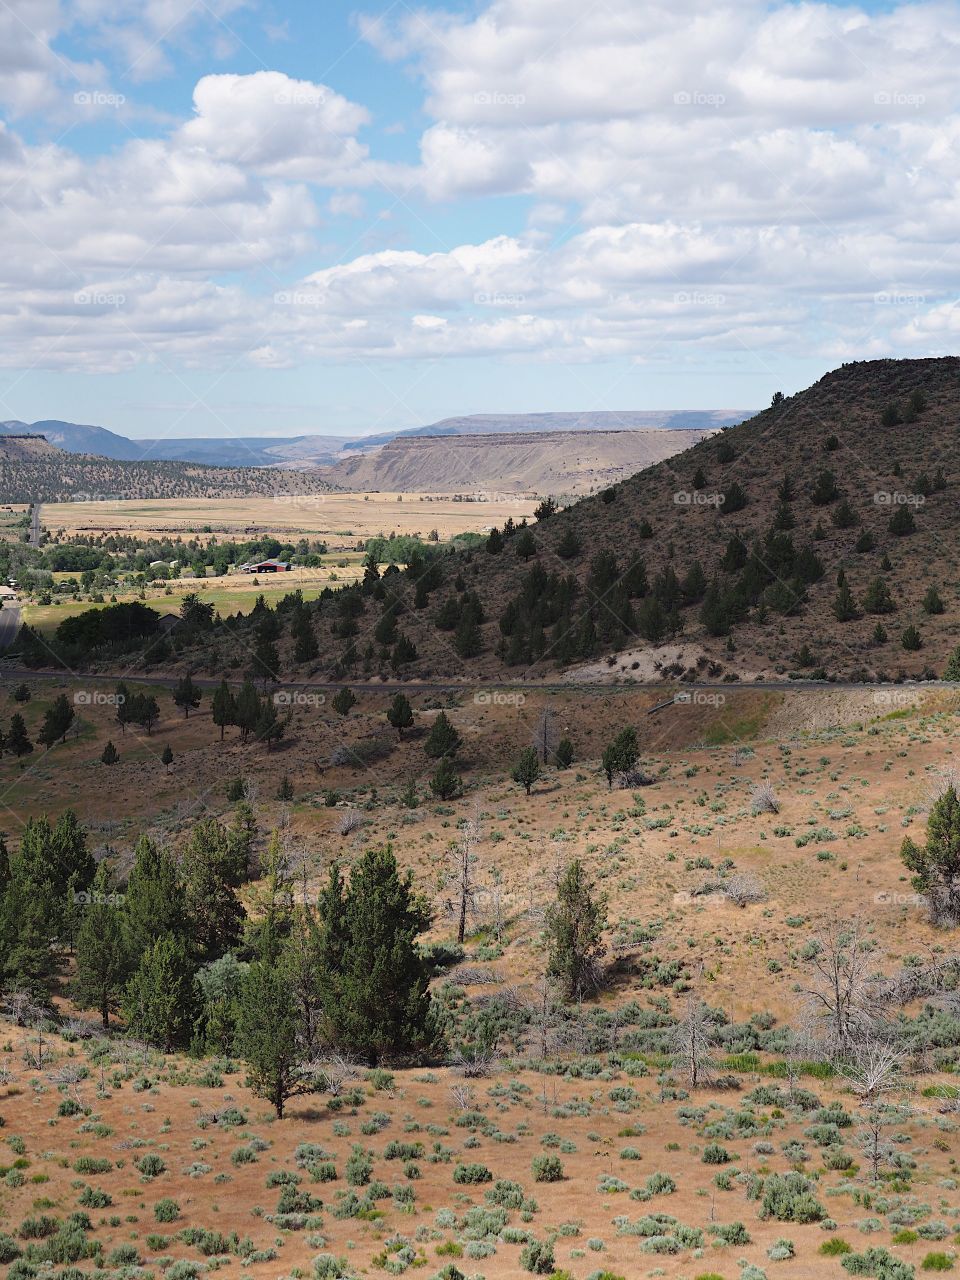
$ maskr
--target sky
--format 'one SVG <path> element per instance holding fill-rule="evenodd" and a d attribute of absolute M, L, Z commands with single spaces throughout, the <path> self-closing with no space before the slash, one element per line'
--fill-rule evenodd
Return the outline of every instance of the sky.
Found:
<path fill-rule="evenodd" d="M 775 390 L 796 391 L 846 360 L 955 353 L 960 329 L 960 77 L 960 4 L 819 4 L 708 0 L 500 0 L 443 4 L 377 0 L 0 0 L 0 419 L 59 419 L 100 424 L 130 436 L 363 435 L 470 413 L 764 407 Z"/>

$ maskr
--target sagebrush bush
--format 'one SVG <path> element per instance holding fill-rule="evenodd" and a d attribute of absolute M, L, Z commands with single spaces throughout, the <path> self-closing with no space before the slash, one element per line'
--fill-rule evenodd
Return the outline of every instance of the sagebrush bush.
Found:
<path fill-rule="evenodd" d="M 564 1176 L 563 1164 L 558 1156 L 546 1154 L 534 1157 L 532 1164 L 532 1170 L 535 1181 L 543 1183 L 560 1182 Z"/>
<path fill-rule="evenodd" d="M 169 1197 L 165 1197 L 157 1201 L 154 1207 L 154 1215 L 157 1222 L 164 1223 L 168 1223 L 176 1221 L 180 1214 L 180 1207 L 177 1201 Z"/>
<path fill-rule="evenodd" d="M 456 1184 L 469 1185 L 491 1182 L 494 1178 L 491 1172 L 485 1165 L 478 1163 L 471 1163 L 467 1164 L 459 1163 L 454 1167 L 453 1180 Z"/>

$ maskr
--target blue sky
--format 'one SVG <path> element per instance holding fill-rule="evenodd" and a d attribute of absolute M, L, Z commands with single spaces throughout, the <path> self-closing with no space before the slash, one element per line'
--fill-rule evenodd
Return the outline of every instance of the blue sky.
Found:
<path fill-rule="evenodd" d="M 761 407 L 775 390 L 795 391 L 845 359 L 947 353 L 957 346 L 959 128 L 954 70 L 960 45 L 957 5 L 826 5 L 627 0 L 503 0 L 465 5 L 260 4 L 253 0 L 15 0 L 0 11 L 0 225 L 7 251 L 0 266 L 0 418 L 85 420 L 135 435 L 359 434 L 422 424 L 452 414 L 506 411 Z"/>

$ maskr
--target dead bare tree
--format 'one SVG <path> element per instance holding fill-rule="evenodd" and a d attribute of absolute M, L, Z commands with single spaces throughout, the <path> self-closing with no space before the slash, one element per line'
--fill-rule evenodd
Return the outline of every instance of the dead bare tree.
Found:
<path fill-rule="evenodd" d="M 884 1164 L 891 1162 L 896 1152 L 896 1145 L 885 1137 L 888 1128 L 895 1123 L 899 1123 L 908 1118 L 909 1113 L 907 1108 L 891 1104 L 878 1097 L 861 1113 L 861 1126 L 856 1134 L 857 1144 L 869 1163 L 873 1182 L 879 1182 L 880 1172 Z"/>
<path fill-rule="evenodd" d="M 818 949 L 811 959 L 813 974 L 804 991 L 819 1029 L 825 1052 L 833 1062 L 852 1057 L 858 1045 L 871 1035 L 879 1011 L 867 962 L 867 953 L 860 923 L 855 920 L 849 923 L 835 925 L 815 939 Z"/>
<path fill-rule="evenodd" d="M 714 1065 L 710 1056 L 710 1050 L 716 1042 L 716 1029 L 707 1006 L 696 992 L 690 992 L 685 1003 L 683 1014 L 673 1031 L 672 1036 L 675 1066 L 683 1071 L 691 1087 L 695 1088 L 709 1082 L 710 1073 Z"/>
<path fill-rule="evenodd" d="M 544 707 L 539 716 L 532 738 L 532 742 L 542 762 L 546 764 L 555 753 L 559 742 L 559 734 L 555 725 L 555 712 L 548 707 Z"/>
<path fill-rule="evenodd" d="M 466 823 L 461 832 L 460 838 L 450 846 L 447 884 L 452 892 L 451 908 L 457 920 L 457 942 L 462 945 L 464 941 L 468 914 L 476 912 L 480 886 L 477 876 L 479 861 L 476 850 L 481 838 L 479 808 L 473 818 Z"/>
<path fill-rule="evenodd" d="M 872 1103 L 901 1083 L 902 1055 L 895 1045 L 880 1039 L 870 1038 L 854 1043 L 849 1061 L 843 1064 L 840 1072 L 848 1081 L 852 1090 L 862 1102 Z"/>

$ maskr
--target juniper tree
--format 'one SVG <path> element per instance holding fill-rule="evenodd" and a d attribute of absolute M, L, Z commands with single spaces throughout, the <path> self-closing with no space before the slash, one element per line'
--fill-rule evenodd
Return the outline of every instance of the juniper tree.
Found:
<path fill-rule="evenodd" d="M 343 686 L 336 694 L 332 700 L 333 709 L 341 716 L 345 717 L 350 711 L 357 701 L 356 696 L 349 687 Z"/>
<path fill-rule="evenodd" d="M 414 715 L 408 698 L 402 693 L 398 692 L 395 696 L 386 714 L 389 724 L 397 730 L 398 737 L 402 739 L 404 730 L 411 727 L 414 722 Z"/>
<path fill-rule="evenodd" d="M 30 753 L 34 750 L 33 744 L 28 736 L 24 719 L 18 712 L 11 716 L 10 731 L 6 741 L 6 749 L 18 758 Z"/>
<path fill-rule="evenodd" d="M 451 757 L 455 755 L 462 745 L 462 738 L 448 718 L 445 712 L 441 710 L 434 721 L 424 746 L 425 754 L 431 758 Z"/>
<path fill-rule="evenodd" d="M 187 920 L 184 901 L 184 888 L 177 864 L 170 854 L 142 835 L 135 848 L 133 864 L 125 893 L 121 923 L 129 966 L 133 969 L 157 938 L 165 934 L 186 936 Z"/>
<path fill-rule="evenodd" d="M 462 791 L 462 780 L 449 756 L 444 756 L 430 781 L 431 791 L 440 799 L 444 800 L 454 798 Z"/>
<path fill-rule="evenodd" d="M 540 777 L 540 762 L 536 747 L 527 747 L 522 750 L 516 765 L 511 775 L 514 781 L 525 788 L 526 794 L 530 795 L 533 783 Z"/>
<path fill-rule="evenodd" d="M 124 992 L 123 1012 L 131 1032 L 166 1052 L 185 1046 L 189 1042 L 197 1010 L 197 996 L 195 982 L 196 967 L 190 958 L 183 938 L 168 933 L 160 935 L 143 955 Z"/>
<path fill-rule="evenodd" d="M 183 709 L 184 717 L 188 718 L 190 710 L 196 709 L 199 705 L 202 697 L 201 691 L 194 683 L 191 675 L 188 673 L 178 681 L 173 692 L 173 700 L 175 705 Z"/>
<path fill-rule="evenodd" d="M 116 764 L 120 758 L 119 753 L 114 745 L 109 739 L 103 750 L 100 758 L 102 763 L 109 766 Z"/>
<path fill-rule="evenodd" d="M 76 949 L 76 972 L 73 988 L 74 998 L 81 1007 L 92 1007 L 99 1010 L 104 1029 L 109 1028 L 109 1014 L 116 1005 L 128 970 L 127 957 L 116 898 L 113 892 L 109 868 L 106 862 L 100 862 L 93 882 L 77 936 Z"/>
<path fill-rule="evenodd" d="M 431 916 L 427 904 L 414 890 L 411 872 L 400 874 L 390 845 L 368 849 L 352 870 L 348 887 L 335 867 L 319 905 L 322 933 L 320 963 L 322 967 L 324 1012 L 333 1043 L 341 1050 L 371 1063 L 420 1054 L 433 1040 L 428 966 L 418 946 L 418 937 L 429 927 Z"/>
<path fill-rule="evenodd" d="M 602 766 L 608 781 L 608 788 L 612 788 L 613 775 L 627 772 L 634 767 L 639 757 L 639 748 L 635 729 L 628 727 L 620 732 L 604 751 L 602 758 Z"/>
<path fill-rule="evenodd" d="M 248 1084 L 255 1094 L 268 1100 L 274 1108 L 278 1120 L 283 1118 L 285 1103 L 291 1096 L 310 1087 L 309 1078 L 305 1073 L 306 1056 L 299 1032 L 299 1017 L 292 990 L 282 967 L 257 960 L 249 966 L 242 983 L 237 1024 L 236 1051 L 248 1066 Z"/>
<path fill-rule="evenodd" d="M 220 685 L 214 693 L 211 706 L 212 722 L 220 728 L 220 741 L 224 740 L 226 726 L 237 722 L 237 705 L 226 680 L 222 680 Z"/>
<path fill-rule="evenodd" d="M 927 821 L 926 842 L 920 847 L 908 836 L 901 845 L 901 859 L 913 874 L 912 881 L 913 887 L 926 898 L 933 923 L 955 926 L 960 923 L 960 799 L 954 787 L 950 785 L 933 805 Z"/>
<path fill-rule="evenodd" d="M 594 895 L 594 888 L 581 861 L 575 858 L 567 867 L 559 883 L 555 902 L 548 908 L 545 919 L 545 930 L 548 952 L 548 975 L 555 980 L 566 999 L 577 999 L 596 990 L 600 980 L 600 963 L 605 952 L 602 936 L 606 923 L 606 897 Z"/>

